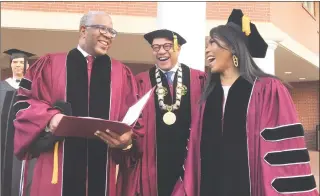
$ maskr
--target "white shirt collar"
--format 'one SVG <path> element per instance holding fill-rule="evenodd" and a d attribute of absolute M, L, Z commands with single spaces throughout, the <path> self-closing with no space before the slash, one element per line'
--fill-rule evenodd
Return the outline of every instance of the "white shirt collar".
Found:
<path fill-rule="evenodd" d="M 88 56 L 90 56 L 90 54 L 89 54 L 85 51 L 78 45 L 77 48 L 82 54 L 85 58 Z"/>
<path fill-rule="evenodd" d="M 11 78 L 7 78 L 5 81 L 11 86 L 16 89 L 20 88 L 19 87 L 19 83 L 21 82 L 16 82 L 16 79 L 12 77 Z"/>
<path fill-rule="evenodd" d="M 175 66 L 170 70 L 169 71 L 165 71 L 161 69 L 156 65 L 158 69 L 162 71 L 164 73 L 171 71 L 175 73 L 176 73 L 177 69 L 178 70 L 180 64 L 178 61 Z"/>

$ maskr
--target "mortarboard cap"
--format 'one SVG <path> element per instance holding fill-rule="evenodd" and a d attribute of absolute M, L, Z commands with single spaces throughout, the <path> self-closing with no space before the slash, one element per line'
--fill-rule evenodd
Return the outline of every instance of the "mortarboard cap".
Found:
<path fill-rule="evenodd" d="M 148 42 L 151 46 L 153 41 L 156 38 L 166 38 L 174 42 L 175 47 L 177 47 L 177 45 L 179 45 L 181 46 L 186 43 L 186 41 L 182 36 L 175 32 L 170 30 L 164 29 L 159 29 L 161 30 L 156 30 L 148 33 L 144 35 L 144 37 Z"/>
<path fill-rule="evenodd" d="M 251 22 L 249 18 L 243 14 L 242 10 L 238 9 L 233 9 L 233 10 L 228 19 L 228 21 L 227 25 L 229 26 L 233 26 L 234 25 L 230 25 L 233 23 L 240 27 L 242 31 L 245 35 L 247 39 L 246 42 L 247 42 L 247 46 L 250 52 L 252 57 L 259 58 L 264 58 L 266 54 L 268 46 L 268 45 L 261 36 L 258 31 L 255 25 Z"/>
<path fill-rule="evenodd" d="M 25 51 L 24 51 L 17 49 L 10 49 L 3 52 L 4 53 L 10 55 L 10 57 L 11 61 L 16 58 L 28 58 L 36 55 Z"/>

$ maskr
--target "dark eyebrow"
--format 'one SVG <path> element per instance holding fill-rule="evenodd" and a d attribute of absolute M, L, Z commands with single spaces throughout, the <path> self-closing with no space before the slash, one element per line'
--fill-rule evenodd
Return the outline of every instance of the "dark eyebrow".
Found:
<path fill-rule="evenodd" d="M 212 38 L 209 40 L 211 44 L 214 43 L 216 43 L 218 46 L 219 47 L 226 50 L 230 50 L 228 48 L 221 45 L 218 40 L 221 40 L 217 37 L 213 37 L 215 38 Z"/>

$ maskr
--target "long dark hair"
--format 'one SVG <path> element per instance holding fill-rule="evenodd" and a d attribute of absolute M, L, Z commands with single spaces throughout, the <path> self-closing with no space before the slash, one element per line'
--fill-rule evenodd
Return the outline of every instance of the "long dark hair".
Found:
<path fill-rule="evenodd" d="M 211 29 L 210 34 L 211 39 L 216 40 L 220 40 L 226 44 L 231 50 L 232 54 L 238 58 L 238 67 L 241 78 L 242 77 L 252 84 L 253 84 L 256 78 L 266 77 L 270 77 L 277 78 L 276 76 L 268 74 L 262 71 L 257 65 L 254 61 L 250 53 L 246 44 L 247 39 L 245 35 L 237 25 L 233 23 L 229 23 L 226 25 L 221 25 Z M 217 83 L 220 79 L 220 73 L 212 73 L 209 71 L 204 89 L 201 100 L 203 101 L 206 100 L 215 87 Z M 218 42 L 214 42 L 220 47 L 225 48 L 221 46 Z"/>

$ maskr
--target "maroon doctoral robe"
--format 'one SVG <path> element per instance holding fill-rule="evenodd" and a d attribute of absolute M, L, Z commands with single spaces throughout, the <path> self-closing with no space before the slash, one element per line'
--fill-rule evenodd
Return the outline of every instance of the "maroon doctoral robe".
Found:
<path fill-rule="evenodd" d="M 39 156 L 35 166 L 31 191 L 31 196 L 69 196 L 73 195 L 82 196 L 114 196 L 116 192 L 116 164 L 120 164 L 126 157 L 117 150 L 109 149 L 105 143 L 98 139 L 66 138 L 51 138 L 46 134 L 47 140 L 43 137 L 45 128 L 54 115 L 63 111 L 63 105 L 55 103 L 62 102 L 71 106 L 72 116 L 88 116 L 113 120 L 121 121 L 129 107 L 137 101 L 136 84 L 131 71 L 124 65 L 106 55 L 98 57 L 94 60 L 90 80 L 90 92 L 88 97 L 88 84 L 87 63 L 85 58 L 76 48 L 67 53 L 49 54 L 39 59 L 36 63 L 32 65 L 21 83 L 21 87 L 18 93 L 21 98 L 16 107 L 17 112 L 15 123 L 14 152 L 21 159 L 27 159 L 31 156 L 35 156 Z M 58 157 L 54 159 L 54 145 L 58 141 Z M 58 174 L 56 183 L 52 183 L 53 173 Z M 53 172 L 55 164 L 58 170 Z M 129 157 L 135 153 L 127 153 Z M 135 131 L 134 137 L 139 138 Z M 27 175 L 25 171 L 23 178 Z M 88 186 L 88 193 L 85 192 Z M 38 154 L 34 155 L 35 150 Z M 58 163 L 54 164 L 55 159 Z"/>
<path fill-rule="evenodd" d="M 217 83 L 216 87 L 202 105 L 197 115 L 193 117 L 192 131 L 199 137 L 194 137 L 194 145 L 190 147 L 185 166 L 186 170 L 192 177 L 188 184 L 185 180 L 186 195 L 191 196 L 223 195 L 228 196 L 275 196 L 279 195 L 302 196 L 314 196 L 318 195 L 314 178 L 311 172 L 309 155 L 305 144 L 303 127 L 298 119 L 294 104 L 286 87 L 277 79 L 268 77 L 257 79 L 251 84 L 240 76 L 229 90 L 224 113 L 222 109 L 223 101 L 223 91 L 220 83 Z"/>
<path fill-rule="evenodd" d="M 205 77 L 205 73 L 190 68 L 185 65 L 181 64 L 183 76 L 183 83 L 187 88 L 187 94 L 182 97 L 181 106 L 175 113 L 177 117 L 175 124 L 169 126 L 164 124 L 162 118 L 165 112 L 160 110 L 156 93 L 151 97 L 142 114 L 142 120 L 144 123 L 144 136 L 142 148 L 143 153 L 142 158 L 135 169 L 140 171 L 126 181 L 135 182 L 132 186 L 136 187 L 136 192 L 125 193 L 124 195 L 129 196 L 137 194 L 146 196 L 160 195 L 158 196 L 168 195 L 179 196 L 186 191 L 182 181 L 190 182 L 190 174 L 184 174 L 184 168 L 183 163 L 190 146 L 190 141 L 194 140 L 194 137 L 199 137 L 192 132 L 190 133 L 191 118 L 191 114 L 195 112 L 199 106 L 199 102 L 202 88 L 204 84 Z M 137 85 L 140 96 L 145 94 L 156 84 L 155 73 L 155 67 L 147 71 L 136 76 Z M 161 79 L 164 86 L 168 88 L 168 93 L 165 97 L 164 102 L 170 105 L 175 102 L 175 91 L 170 93 L 168 83 L 164 74 L 160 72 Z M 177 73 L 173 82 L 173 90 L 177 83 Z"/>

